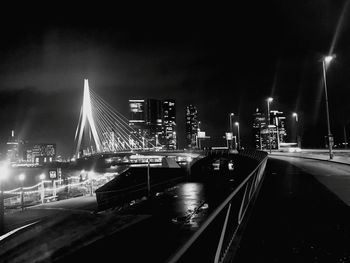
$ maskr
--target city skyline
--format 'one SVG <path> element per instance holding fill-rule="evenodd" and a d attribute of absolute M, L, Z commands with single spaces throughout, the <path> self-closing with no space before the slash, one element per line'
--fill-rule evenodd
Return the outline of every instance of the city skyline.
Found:
<path fill-rule="evenodd" d="M 265 99 L 270 96 L 276 98 L 271 110 L 279 109 L 288 116 L 294 112 L 299 113 L 305 146 L 321 147 L 327 134 L 324 101 L 322 89 L 322 57 L 331 51 L 338 55 L 327 70 L 331 124 L 335 139 L 338 143 L 342 140 L 344 124 L 349 129 L 349 122 L 344 112 L 350 111 L 349 105 L 346 101 L 348 93 L 350 54 L 346 47 L 349 42 L 347 20 L 340 21 L 341 13 L 347 11 L 344 0 L 336 3 L 329 1 L 309 1 L 307 6 L 302 0 L 284 3 L 262 3 L 252 6 L 241 3 L 234 8 L 248 12 L 246 18 L 235 16 L 221 8 L 210 10 L 201 14 L 188 11 L 179 19 L 176 12 L 161 14 L 150 19 L 148 15 L 139 16 L 143 23 L 134 22 L 123 23 L 124 18 L 95 20 L 88 23 L 78 21 L 80 17 L 69 17 L 64 22 L 53 15 L 54 19 L 38 20 L 21 18 L 9 26 L 2 22 L 4 42 L 0 46 L 0 73 L 1 122 L 0 139 L 5 142 L 9 130 L 14 129 L 22 136 L 34 141 L 56 141 L 60 152 L 69 153 L 69 146 L 73 138 L 82 99 L 82 79 L 89 78 L 92 88 L 112 105 L 126 116 L 128 99 L 145 97 L 160 98 L 170 97 L 177 101 L 179 126 L 183 127 L 185 105 L 195 104 L 201 114 L 204 127 L 214 144 L 223 142 L 222 137 L 228 128 L 227 114 L 233 112 L 240 116 L 242 145 L 251 141 L 251 115 L 257 106 L 265 111 Z M 217 15 L 222 13 L 219 19 L 212 19 L 207 14 Z M 184 132 L 178 137 L 185 138 Z"/>

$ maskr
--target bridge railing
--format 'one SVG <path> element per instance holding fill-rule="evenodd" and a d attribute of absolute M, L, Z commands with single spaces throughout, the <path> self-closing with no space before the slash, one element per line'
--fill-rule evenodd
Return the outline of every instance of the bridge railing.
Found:
<path fill-rule="evenodd" d="M 194 260 L 201 262 L 226 262 L 233 258 L 240 239 L 240 233 L 242 229 L 242 224 L 249 206 L 253 204 L 256 197 L 259 191 L 267 161 L 267 154 L 263 152 L 249 151 L 243 151 L 238 154 L 258 161 L 258 165 L 234 190 L 209 216 L 206 220 L 200 227 L 174 255 L 167 262 L 186 262 Z"/>

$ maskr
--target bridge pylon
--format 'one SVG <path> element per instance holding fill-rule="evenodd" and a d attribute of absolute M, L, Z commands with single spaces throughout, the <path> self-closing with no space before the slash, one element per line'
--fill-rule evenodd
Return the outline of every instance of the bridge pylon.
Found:
<path fill-rule="evenodd" d="M 88 79 L 84 79 L 84 88 L 83 103 L 80 115 L 80 120 L 78 124 L 75 136 L 75 139 L 78 137 L 77 145 L 75 154 L 78 159 L 79 157 L 79 152 L 83 135 L 85 126 L 88 124 L 91 130 L 92 135 L 96 146 L 96 150 L 97 152 L 101 152 L 102 147 L 101 146 L 101 142 L 97 132 L 95 124 L 92 113 L 91 104 L 90 91 L 89 86 Z"/>

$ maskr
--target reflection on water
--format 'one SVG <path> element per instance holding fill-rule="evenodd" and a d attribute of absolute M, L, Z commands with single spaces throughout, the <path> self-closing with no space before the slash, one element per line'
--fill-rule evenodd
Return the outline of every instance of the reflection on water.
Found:
<path fill-rule="evenodd" d="M 172 220 L 173 223 L 180 223 L 193 229 L 198 227 L 198 223 L 203 220 L 202 214 L 204 210 L 208 209 L 208 205 L 206 202 L 206 191 L 204 183 L 194 182 L 185 182 L 187 183 L 182 183 L 168 190 L 166 194 L 173 197 L 168 204 L 168 208 L 171 212 Z"/>
<path fill-rule="evenodd" d="M 176 193 L 178 197 L 177 198 L 178 202 L 177 203 L 176 212 L 182 213 L 195 211 L 194 210 L 204 201 L 204 197 L 203 184 L 201 183 L 183 183 L 178 186 Z"/>

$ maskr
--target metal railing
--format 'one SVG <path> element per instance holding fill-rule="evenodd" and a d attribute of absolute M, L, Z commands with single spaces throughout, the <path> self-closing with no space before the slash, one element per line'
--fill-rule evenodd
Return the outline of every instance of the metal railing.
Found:
<path fill-rule="evenodd" d="M 79 176 L 74 176 L 70 177 L 65 180 L 60 179 L 58 180 L 44 180 L 37 184 L 32 186 L 26 187 L 19 187 L 15 189 L 4 191 L 4 194 L 8 196 L 4 200 L 4 207 L 7 209 L 22 207 L 22 208 L 42 203 L 50 202 L 74 197 L 78 196 L 89 195 L 93 195 L 94 191 L 98 188 L 114 178 L 114 175 L 108 175 L 104 175 L 97 178 L 92 178 L 84 180 L 81 180 Z"/>
<path fill-rule="evenodd" d="M 199 228 L 176 253 L 169 258 L 167 262 L 187 262 L 195 259 L 199 262 L 225 262 L 233 257 L 238 244 L 239 238 L 238 232 L 249 206 L 256 197 L 262 182 L 263 176 L 267 161 L 267 154 L 263 152 L 249 151 L 244 151 L 239 154 L 248 158 L 258 161 L 258 165 L 235 189 L 208 217 Z"/>

